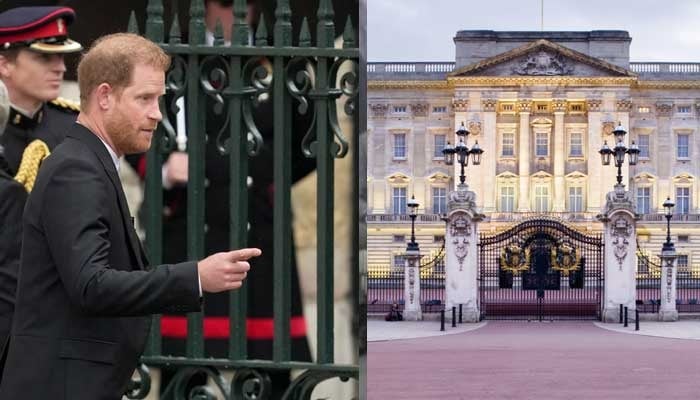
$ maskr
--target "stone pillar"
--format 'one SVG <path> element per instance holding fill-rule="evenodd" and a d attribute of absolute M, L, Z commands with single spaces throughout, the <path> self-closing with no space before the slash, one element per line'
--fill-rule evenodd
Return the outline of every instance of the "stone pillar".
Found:
<path fill-rule="evenodd" d="M 530 128 L 530 113 L 532 104 L 530 100 L 518 100 L 518 109 L 520 116 L 518 149 L 519 165 L 518 169 L 519 173 L 519 191 L 517 212 L 528 212 L 530 208 L 529 200 L 530 198 L 529 188 L 530 178 Z"/>
<path fill-rule="evenodd" d="M 419 270 L 420 258 L 420 254 L 419 250 L 407 249 L 405 256 L 404 292 L 404 299 L 405 303 L 403 316 L 405 320 L 422 320 L 422 312 L 420 302 L 420 274 Z"/>
<path fill-rule="evenodd" d="M 478 132 L 474 139 L 479 141 L 480 146 L 484 152 L 482 157 L 480 166 L 470 165 L 470 174 L 472 180 L 468 181 L 472 186 L 476 192 L 480 193 L 480 202 L 485 212 L 496 212 L 496 190 L 493 183 L 493 175 L 485 171 L 496 171 L 498 158 L 497 153 L 498 138 L 496 125 L 497 123 L 497 115 L 496 111 L 497 99 L 488 98 L 481 101 L 482 107 L 483 125 L 476 131 L 470 123 L 469 129 L 471 133 Z M 475 186 L 474 175 L 479 178 L 479 185 Z M 470 146 L 474 144 L 472 141 Z"/>
<path fill-rule="evenodd" d="M 468 190 L 467 185 L 460 185 L 457 190 L 450 193 L 448 199 L 448 221 L 445 239 L 446 273 L 445 287 L 446 293 L 446 311 L 450 311 L 453 306 L 458 308 L 462 304 L 463 321 L 470 322 L 478 322 L 480 318 L 480 312 L 478 303 L 477 264 L 477 244 L 478 236 L 477 223 L 483 219 L 483 215 L 478 212 L 475 202 L 475 192 Z M 451 312 L 446 314 L 451 317 Z"/>
<path fill-rule="evenodd" d="M 561 212 L 565 211 L 565 207 L 566 187 L 564 178 L 565 172 L 566 149 L 565 142 L 564 115 L 566 108 L 566 100 L 562 99 L 555 99 L 553 102 L 554 115 L 555 119 L 554 126 L 554 136 L 553 140 L 554 144 L 553 151 L 554 171 L 554 193 L 553 212 Z"/>
<path fill-rule="evenodd" d="M 602 180 L 601 172 L 602 168 L 601 159 L 597 152 L 601 147 L 603 143 L 601 114 L 600 110 L 602 101 L 598 99 L 587 99 L 588 126 L 588 131 L 586 147 L 587 153 L 588 188 L 586 198 L 587 212 L 601 212 L 601 204 L 602 190 L 599 184 Z"/>
<path fill-rule="evenodd" d="M 677 257 L 675 249 L 672 245 L 669 247 L 664 246 L 661 255 L 661 302 L 659 310 L 659 321 L 678 321 L 678 312 L 676 306 L 676 269 Z"/>
<path fill-rule="evenodd" d="M 619 322 L 619 309 L 621 304 L 633 312 L 636 307 L 636 278 L 635 274 L 637 261 L 636 254 L 636 224 L 637 216 L 634 209 L 634 204 L 630 191 L 625 191 L 623 185 L 616 185 L 615 190 L 607 194 L 605 207 L 602 213 L 598 215 L 598 219 L 604 224 L 604 237 L 605 249 L 604 260 L 605 264 L 604 276 L 603 311 L 602 318 L 604 322 Z"/>

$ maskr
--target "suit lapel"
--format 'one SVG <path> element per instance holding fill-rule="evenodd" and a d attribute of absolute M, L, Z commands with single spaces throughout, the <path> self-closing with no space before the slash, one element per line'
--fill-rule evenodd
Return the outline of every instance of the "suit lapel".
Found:
<path fill-rule="evenodd" d="M 85 127 L 77 123 L 69 135 L 83 142 L 96 153 L 104 168 L 111 183 L 117 193 L 117 202 L 119 206 L 123 225 L 128 238 L 129 245 L 140 269 L 145 269 L 146 260 L 145 255 L 140 242 L 136 234 L 133 222 L 118 174 L 112 159 L 102 140 Z"/>

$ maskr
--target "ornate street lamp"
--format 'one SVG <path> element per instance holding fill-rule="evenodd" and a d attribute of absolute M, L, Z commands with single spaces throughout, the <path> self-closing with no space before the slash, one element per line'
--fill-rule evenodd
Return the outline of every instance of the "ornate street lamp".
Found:
<path fill-rule="evenodd" d="M 673 209 L 675 205 L 668 196 L 666 200 L 663 204 L 663 206 L 666 212 L 665 215 L 667 222 L 667 236 L 666 241 L 663 245 L 662 251 L 674 250 L 674 245 L 671 241 L 670 230 L 670 221 L 672 217 L 673 213 Z"/>
<path fill-rule="evenodd" d="M 415 220 L 417 215 L 416 211 L 419 205 L 415 198 L 413 194 L 411 198 L 407 203 L 407 207 L 408 206 L 410 210 L 411 226 L 411 239 L 407 246 L 407 251 L 414 250 L 418 250 L 419 248 L 418 244 L 415 240 Z"/>
<path fill-rule="evenodd" d="M 472 157 L 472 165 L 479 165 L 481 160 L 481 155 L 484 151 L 480 147 L 477 140 L 471 150 L 467 147 L 466 143 L 469 132 L 465 127 L 463 121 L 456 133 L 458 140 L 454 147 L 448 142 L 443 150 L 444 160 L 446 165 L 453 165 L 455 156 L 457 154 L 457 162 L 461 165 L 460 174 L 460 183 L 464 185 L 465 181 L 464 168 L 468 166 L 470 154 Z"/>
<path fill-rule="evenodd" d="M 614 158 L 615 164 L 617 168 L 617 184 L 622 186 L 622 175 L 621 168 L 624 163 L 626 153 L 629 157 L 629 165 L 636 165 L 638 161 L 638 157 L 640 150 L 633 140 L 629 148 L 626 147 L 624 143 L 624 137 L 627 133 L 622 126 L 620 122 L 613 132 L 616 144 L 612 150 L 608 145 L 606 140 L 599 151 L 603 165 L 610 165 L 611 154 Z"/>

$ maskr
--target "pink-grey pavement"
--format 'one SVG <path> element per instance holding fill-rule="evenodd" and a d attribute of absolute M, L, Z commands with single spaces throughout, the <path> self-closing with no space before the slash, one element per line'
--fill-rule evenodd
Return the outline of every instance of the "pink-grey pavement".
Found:
<path fill-rule="evenodd" d="M 382 341 L 368 343 L 367 368 L 367 400 L 389 399 L 406 400 L 421 399 L 490 400 L 502 399 L 575 400 L 627 400 L 650 399 L 691 400 L 700 399 L 700 340 L 670 339 L 619 333 L 597 327 L 591 322 L 521 322 L 491 321 L 483 328 L 464 333 L 416 339 Z"/>

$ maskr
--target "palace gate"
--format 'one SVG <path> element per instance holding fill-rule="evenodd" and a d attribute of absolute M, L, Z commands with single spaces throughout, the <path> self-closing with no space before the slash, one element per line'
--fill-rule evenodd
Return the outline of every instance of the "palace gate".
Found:
<path fill-rule="evenodd" d="M 603 265 L 604 261 L 603 242 L 600 234 L 588 235 L 568 226 L 556 219 L 542 217 L 524 221 L 496 235 L 481 235 L 479 245 L 479 300 L 482 319 L 524 319 L 528 320 L 581 319 L 600 319 L 603 290 Z"/>

